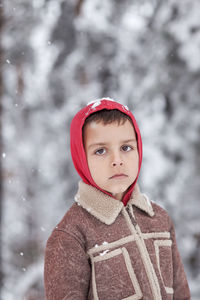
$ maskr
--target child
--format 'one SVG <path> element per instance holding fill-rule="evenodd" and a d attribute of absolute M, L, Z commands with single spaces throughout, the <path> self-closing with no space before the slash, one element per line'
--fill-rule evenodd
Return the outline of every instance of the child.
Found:
<path fill-rule="evenodd" d="M 128 108 L 108 98 L 104 98 L 90 103 L 76 114 L 71 123 L 71 152 L 74 165 L 82 179 L 75 197 L 75 202 L 52 233 L 47 242 L 45 260 L 45 287 L 47 300 L 98 300 L 121 300 L 144 299 L 148 300 L 171 299 L 190 299 L 190 292 L 176 243 L 173 223 L 165 211 L 157 205 L 149 201 L 147 197 L 140 192 L 137 182 L 142 160 L 142 142 L 138 126 L 134 117 Z"/>

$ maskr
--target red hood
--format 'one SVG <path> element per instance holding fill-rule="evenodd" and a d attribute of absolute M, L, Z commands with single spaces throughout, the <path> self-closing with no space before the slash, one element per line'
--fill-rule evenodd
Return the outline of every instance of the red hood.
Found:
<path fill-rule="evenodd" d="M 130 198 L 130 197 L 138 178 L 141 166 L 142 160 L 142 142 L 140 132 L 137 124 L 135 119 L 133 115 L 129 110 L 127 106 L 122 105 L 108 98 L 103 98 L 98 100 L 90 102 L 87 106 L 80 110 L 74 117 L 71 123 L 70 134 L 71 155 L 75 167 L 78 173 L 84 182 L 89 185 L 93 186 L 112 197 L 114 197 L 109 193 L 97 186 L 93 180 L 89 170 L 85 153 L 82 140 L 82 128 L 84 124 L 86 118 L 91 114 L 98 111 L 105 109 L 109 110 L 116 109 L 124 113 L 129 116 L 132 120 L 135 130 L 137 137 L 138 148 L 139 158 L 139 169 L 137 177 L 133 184 L 130 187 L 124 196 L 122 200 L 125 206 Z"/>

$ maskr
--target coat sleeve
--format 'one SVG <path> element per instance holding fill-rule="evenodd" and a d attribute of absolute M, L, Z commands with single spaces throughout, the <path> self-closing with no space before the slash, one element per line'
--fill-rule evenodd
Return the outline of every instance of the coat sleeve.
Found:
<path fill-rule="evenodd" d="M 190 292 L 186 276 L 183 265 L 178 249 L 175 235 L 175 231 L 174 226 L 172 221 L 171 220 L 172 225 L 171 226 L 171 233 L 172 245 L 173 273 L 173 283 L 174 295 L 173 299 L 176 300 L 187 300 L 191 299 Z"/>
<path fill-rule="evenodd" d="M 60 230 L 54 230 L 47 242 L 45 254 L 44 277 L 45 292 L 46 296 L 46 300 L 73 300 L 71 299 L 82 300 L 87 299 L 90 277 L 90 267 L 88 258 L 86 254 L 83 246 L 79 240 L 74 236 L 64 231 Z"/>

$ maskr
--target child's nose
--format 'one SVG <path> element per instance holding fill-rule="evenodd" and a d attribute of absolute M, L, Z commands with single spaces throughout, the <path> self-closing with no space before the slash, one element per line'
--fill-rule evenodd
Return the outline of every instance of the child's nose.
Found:
<path fill-rule="evenodd" d="M 114 153 L 112 157 L 112 166 L 122 166 L 123 165 L 123 161 L 119 153 Z"/>

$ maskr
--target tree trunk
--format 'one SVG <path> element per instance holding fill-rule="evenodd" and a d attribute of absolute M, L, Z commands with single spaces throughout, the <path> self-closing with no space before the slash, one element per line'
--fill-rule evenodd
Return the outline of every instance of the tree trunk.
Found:
<path fill-rule="evenodd" d="M 3 48 L 1 42 L 1 38 L 3 27 L 3 8 L 2 1 L 0 0 L 0 300 L 1 298 L 1 292 L 3 284 L 3 280 L 2 261 L 2 212 L 3 192 L 3 169 L 2 165 L 3 151 L 2 132 L 2 119 L 3 109 L 2 105 L 3 85 L 2 73 L 3 57 Z"/>
<path fill-rule="evenodd" d="M 78 0 L 75 8 L 75 14 L 76 16 L 80 15 L 82 6 L 84 1 L 85 0 Z"/>

